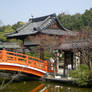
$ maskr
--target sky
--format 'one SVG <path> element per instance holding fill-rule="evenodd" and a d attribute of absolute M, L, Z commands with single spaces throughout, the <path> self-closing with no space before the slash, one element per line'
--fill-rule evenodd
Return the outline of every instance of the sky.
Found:
<path fill-rule="evenodd" d="M 38 17 L 48 15 L 54 13 L 58 14 L 57 15 L 62 12 L 64 12 L 68 14 L 84 13 L 85 10 L 88 9 L 92 8 L 92 0 L 0 0 L 0 20 L 2 20 L 2 21 L 5 25 L 9 24 L 12 25 L 18 22 L 19 21 L 27 22 L 30 17 L 31 19 L 32 14 L 34 17 Z"/>

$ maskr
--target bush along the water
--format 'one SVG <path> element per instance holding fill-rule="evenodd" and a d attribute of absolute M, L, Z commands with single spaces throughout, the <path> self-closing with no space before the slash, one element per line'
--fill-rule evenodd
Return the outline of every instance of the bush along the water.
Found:
<path fill-rule="evenodd" d="M 81 64 L 81 66 L 80 64 L 76 70 L 71 70 L 69 74 L 70 77 L 74 78 L 76 82 L 78 85 L 79 86 L 87 86 L 89 81 L 89 73 L 90 73 L 89 69 L 87 65 Z"/>

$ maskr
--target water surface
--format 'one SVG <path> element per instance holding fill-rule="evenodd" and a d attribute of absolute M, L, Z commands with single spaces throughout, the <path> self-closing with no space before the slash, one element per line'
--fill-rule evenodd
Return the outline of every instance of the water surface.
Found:
<path fill-rule="evenodd" d="M 92 92 L 92 88 L 81 88 L 68 86 L 60 84 L 55 84 L 57 83 L 53 84 L 55 83 L 47 83 L 43 82 L 45 83 L 38 81 L 24 81 L 20 82 L 15 82 L 11 84 L 8 84 L 10 85 L 1 91 L 0 92 Z"/>

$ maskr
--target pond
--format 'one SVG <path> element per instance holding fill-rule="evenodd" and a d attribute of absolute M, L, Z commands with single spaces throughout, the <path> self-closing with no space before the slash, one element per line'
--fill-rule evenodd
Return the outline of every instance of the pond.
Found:
<path fill-rule="evenodd" d="M 20 82 L 15 82 L 11 84 L 9 84 L 6 88 L 1 91 L 0 92 L 92 92 L 92 88 L 81 88 L 68 86 L 60 84 L 49 83 L 38 81 L 24 81 Z"/>

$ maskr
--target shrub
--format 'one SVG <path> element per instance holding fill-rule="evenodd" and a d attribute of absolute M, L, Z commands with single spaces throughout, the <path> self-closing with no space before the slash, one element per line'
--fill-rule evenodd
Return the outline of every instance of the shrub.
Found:
<path fill-rule="evenodd" d="M 71 70 L 69 74 L 69 76 L 72 76 L 70 77 L 75 78 L 76 82 L 79 86 L 87 86 L 89 79 L 89 69 L 87 65 L 81 64 L 83 65 L 78 66 L 78 69 L 76 70 Z"/>

